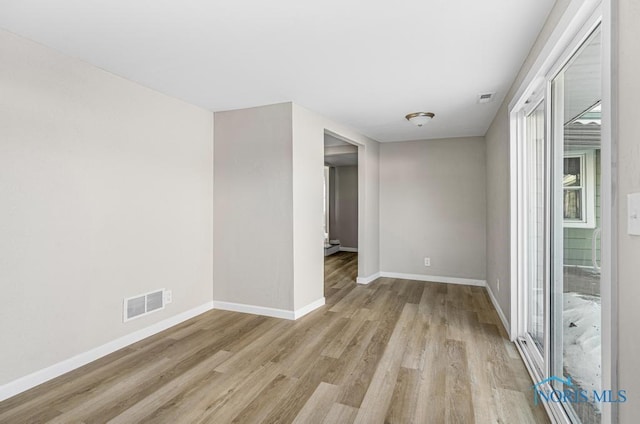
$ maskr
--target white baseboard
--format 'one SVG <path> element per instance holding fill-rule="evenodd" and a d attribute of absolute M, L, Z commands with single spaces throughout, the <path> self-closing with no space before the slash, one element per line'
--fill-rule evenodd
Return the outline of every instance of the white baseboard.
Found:
<path fill-rule="evenodd" d="M 352 252 L 356 253 L 358 252 L 358 248 L 348 247 L 340 247 L 340 251 L 348 252 Z"/>
<path fill-rule="evenodd" d="M 213 301 L 214 309 L 215 309 L 252 314 L 291 320 L 295 320 L 295 311 L 266 307 L 222 301 Z"/>
<path fill-rule="evenodd" d="M 237 312 L 246 313 L 291 320 L 295 320 L 324 305 L 325 303 L 325 298 L 323 297 L 295 311 L 245 304 L 233 303 L 234 302 L 214 301 L 213 304 L 214 309 L 218 309 Z"/>
<path fill-rule="evenodd" d="M 486 284 L 486 289 L 488 293 L 490 299 L 504 327 L 506 332 L 509 336 L 510 340 L 513 341 L 511 334 L 510 327 L 509 323 L 494 295 L 490 286 Z"/>
<path fill-rule="evenodd" d="M 300 308 L 294 312 L 294 319 L 298 319 L 307 314 L 325 305 L 325 297 L 323 297 L 319 299 L 301 308 Z"/>
<path fill-rule="evenodd" d="M 210 310 L 213 308 L 213 302 L 209 302 L 171 317 L 145 328 L 141 329 L 85 352 L 81 353 L 63 361 L 0 386 L 0 401 L 7 399 L 43 383 L 80 367 L 116 351 L 160 332 Z"/>
<path fill-rule="evenodd" d="M 382 275 L 378 272 L 367 277 L 357 277 L 356 281 L 358 285 L 359 284 L 365 285 L 369 284 L 377 279 Z"/>
<path fill-rule="evenodd" d="M 437 276 L 417 274 L 411 274 L 392 272 L 388 272 L 380 271 L 380 277 L 394 278 L 441 283 L 479 286 L 483 287 L 487 285 L 485 280 L 452 277 Z"/>

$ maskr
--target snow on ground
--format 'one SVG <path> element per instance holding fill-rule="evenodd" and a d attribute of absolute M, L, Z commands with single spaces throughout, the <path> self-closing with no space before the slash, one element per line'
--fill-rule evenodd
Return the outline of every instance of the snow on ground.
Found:
<path fill-rule="evenodd" d="M 601 370 L 601 307 L 600 298 L 595 296 L 583 295 L 576 293 L 564 293 L 563 335 L 564 349 L 564 365 L 565 371 L 582 389 L 590 391 L 595 390 L 600 390 Z"/>

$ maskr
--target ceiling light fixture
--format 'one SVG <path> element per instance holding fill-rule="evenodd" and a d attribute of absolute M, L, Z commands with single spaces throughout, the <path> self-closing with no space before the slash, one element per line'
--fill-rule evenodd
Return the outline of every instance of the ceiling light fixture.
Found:
<path fill-rule="evenodd" d="M 421 127 L 425 124 L 431 121 L 435 115 L 430 112 L 417 112 L 408 114 L 405 118 L 410 122 L 414 124 L 419 127 Z"/>

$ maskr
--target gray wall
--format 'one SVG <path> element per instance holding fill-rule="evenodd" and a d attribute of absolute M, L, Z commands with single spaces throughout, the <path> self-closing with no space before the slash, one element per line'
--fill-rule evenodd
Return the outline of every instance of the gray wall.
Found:
<path fill-rule="evenodd" d="M 330 211 L 330 239 L 340 239 L 342 247 L 354 248 L 358 247 L 358 166 L 340 166 L 331 168 L 331 176 L 333 180 L 330 185 L 334 191 L 330 194 L 330 200 L 331 204 Z"/>
<path fill-rule="evenodd" d="M 619 367 L 619 388 L 628 390 L 630 400 L 620 406 L 620 423 L 637 423 L 640 415 L 640 368 L 637 361 L 640 356 L 640 337 L 638 337 L 638 322 L 640 322 L 640 309 L 638 305 L 640 298 L 640 236 L 627 235 L 627 194 L 640 192 L 640 120 L 638 120 L 638 102 L 640 98 L 640 56 L 638 52 L 638 41 L 640 37 L 640 3 L 636 0 L 619 0 L 619 25 L 617 32 L 619 45 L 617 69 L 618 85 L 618 148 L 617 162 L 618 168 L 618 196 L 616 200 L 619 223 L 618 232 L 618 283 Z"/>
<path fill-rule="evenodd" d="M 487 282 L 495 296 L 506 318 L 510 321 L 511 306 L 510 301 L 510 177 L 509 127 L 508 105 L 530 69 L 570 2 L 569 0 L 558 0 L 551 11 L 541 31 L 487 132 L 485 136 L 486 146 L 487 186 L 487 232 L 486 243 L 487 265 Z M 498 278 L 501 282 L 499 291 L 497 285 Z"/>
<path fill-rule="evenodd" d="M 486 204 L 485 175 L 485 143 L 483 137 L 473 137 L 380 144 L 380 245 L 381 271 L 484 280 L 486 263 L 485 246 Z M 424 267 L 424 256 L 431 257 L 431 267 Z"/>
<path fill-rule="evenodd" d="M 6 32 L 0 31 L 0 219 L 0 328 L 1 340 L 0 385 L 97 347 L 212 300 L 213 113 L 163 95 Z M 172 289 L 174 302 L 161 311 L 123 324 L 123 298 L 162 288 Z"/>
<path fill-rule="evenodd" d="M 213 296 L 214 300 L 289 310 L 293 310 L 293 177 L 292 106 L 290 102 L 275 105 L 215 113 L 214 162 L 214 244 Z"/>

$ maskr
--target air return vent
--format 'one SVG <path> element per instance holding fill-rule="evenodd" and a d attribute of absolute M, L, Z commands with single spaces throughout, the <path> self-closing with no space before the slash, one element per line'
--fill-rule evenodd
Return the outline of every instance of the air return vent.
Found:
<path fill-rule="evenodd" d="M 494 92 L 489 92 L 491 93 L 482 93 L 478 95 L 478 97 L 477 102 L 481 104 L 486 103 L 493 101 L 495 94 Z"/>
<path fill-rule="evenodd" d="M 124 307 L 123 316 L 124 322 L 146 315 L 158 310 L 164 309 L 165 304 L 164 299 L 164 289 L 160 289 L 155 291 L 124 299 Z"/>

